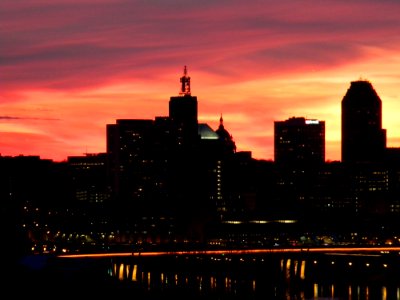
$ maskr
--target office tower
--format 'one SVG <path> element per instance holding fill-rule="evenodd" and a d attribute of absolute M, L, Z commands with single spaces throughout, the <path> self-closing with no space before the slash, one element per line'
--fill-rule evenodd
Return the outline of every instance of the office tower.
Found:
<path fill-rule="evenodd" d="M 163 131 L 164 118 L 157 118 L 156 120 L 140 119 L 120 119 L 114 124 L 107 124 L 107 151 L 110 161 L 110 166 L 111 184 L 113 195 L 120 203 L 126 207 L 134 207 L 139 211 L 144 214 L 151 210 L 154 212 L 157 208 L 161 208 L 158 204 L 166 199 L 165 182 L 167 179 L 166 171 L 167 157 L 168 153 L 166 148 L 168 144 L 167 139 L 168 130 Z"/>
<path fill-rule="evenodd" d="M 215 131 L 207 124 L 203 123 L 199 123 L 199 135 L 200 133 L 199 154 L 197 159 L 199 162 L 198 169 L 201 173 L 201 179 L 196 179 L 201 185 L 201 190 L 207 202 L 212 203 L 215 215 L 220 221 L 224 215 L 231 211 L 232 194 L 230 188 L 232 185 L 232 178 L 237 178 L 233 174 L 233 163 L 235 159 L 236 150 L 236 146 L 232 136 L 223 124 L 223 119 L 221 114 L 219 128 Z"/>
<path fill-rule="evenodd" d="M 187 69 L 185 65 L 183 75 L 180 79 L 181 85 L 179 96 L 174 96 L 170 97 L 169 108 L 169 116 L 172 122 L 173 128 L 173 134 L 175 137 L 177 145 L 185 148 L 189 148 L 195 145 L 199 141 L 198 130 L 198 106 L 197 97 L 191 95 L 190 82 L 190 78 L 187 73 Z"/>
<path fill-rule="evenodd" d="M 310 164 L 323 163 L 325 160 L 325 123 L 326 122 L 312 119 L 306 119 L 302 117 L 292 117 L 285 121 L 274 121 L 274 159 L 276 163 L 289 165 L 296 164 Z"/>
<path fill-rule="evenodd" d="M 233 163 L 236 150 L 235 143 L 231 135 L 225 128 L 221 115 L 219 127 L 216 131 L 206 124 L 199 124 L 197 98 L 191 95 L 190 79 L 185 66 L 183 75 L 180 79 L 181 85 L 179 95 L 170 97 L 169 106 L 169 116 L 157 117 L 153 120 L 145 119 L 118 119 L 115 124 L 107 124 L 107 153 L 109 160 L 111 182 L 113 201 L 119 212 L 128 219 L 135 216 L 144 216 L 154 218 L 166 217 L 174 223 L 178 237 L 188 236 L 201 239 L 204 226 L 218 215 L 224 214 L 229 208 L 232 196 L 228 194 L 234 174 Z"/>
<path fill-rule="evenodd" d="M 69 156 L 67 161 L 72 177 L 72 187 L 71 195 L 73 199 L 80 202 L 80 204 L 94 204 L 96 205 L 104 203 L 110 199 L 110 190 L 108 174 L 108 157 L 106 153 L 100 153 L 92 154 L 86 153 L 85 156 Z"/>
<path fill-rule="evenodd" d="M 371 162 L 382 161 L 386 147 L 386 130 L 382 128 L 382 103 L 380 98 L 369 81 L 364 80 L 352 81 L 341 103 L 342 107 L 342 162 L 348 163 L 357 162 Z"/>

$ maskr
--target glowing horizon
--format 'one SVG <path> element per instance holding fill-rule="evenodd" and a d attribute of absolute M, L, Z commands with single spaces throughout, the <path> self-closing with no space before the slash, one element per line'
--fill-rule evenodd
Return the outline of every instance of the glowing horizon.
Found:
<path fill-rule="evenodd" d="M 158 116 L 168 116 L 168 98 L 178 95 L 183 66 L 187 64 L 192 94 L 198 98 L 198 117 L 200 123 L 206 123 L 216 130 L 222 113 L 225 128 L 233 135 L 238 151 L 251 151 L 254 158 L 273 160 L 273 135 L 274 121 L 282 121 L 294 116 L 326 121 L 326 160 L 340 160 L 341 126 L 341 101 L 352 81 L 362 78 L 370 81 L 382 100 L 383 129 L 387 129 L 387 147 L 400 147 L 400 103 L 398 99 L 400 90 L 400 2 L 388 0 L 377 1 L 371 0 L 330 0 L 320 3 L 291 0 L 280 2 L 270 0 L 253 2 L 234 0 L 192 2 L 188 1 L 97 0 L 21 1 L 5 0 L 0 3 L 0 15 L 2 22 L 0 29 L 0 110 L 0 154 L 4 156 L 37 155 L 42 158 L 63 161 L 70 156 L 106 152 L 106 124 L 113 124 L 118 119 L 153 119 Z"/>

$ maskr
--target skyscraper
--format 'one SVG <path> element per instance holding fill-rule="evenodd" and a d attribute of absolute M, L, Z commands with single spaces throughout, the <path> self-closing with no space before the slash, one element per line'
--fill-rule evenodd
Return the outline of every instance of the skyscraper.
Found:
<path fill-rule="evenodd" d="M 169 116 L 171 120 L 173 128 L 173 133 L 176 138 L 177 144 L 185 148 L 193 146 L 199 140 L 198 129 L 198 106 L 197 97 L 191 95 L 190 84 L 190 78 L 187 73 L 187 69 L 185 65 L 183 75 L 180 79 L 181 85 L 179 96 L 174 96 L 170 97 L 169 108 Z"/>
<path fill-rule="evenodd" d="M 115 199 L 123 200 L 126 205 L 134 205 L 138 207 L 143 204 L 142 210 L 146 205 L 147 209 L 152 200 L 164 200 L 166 193 L 164 189 L 166 178 L 165 172 L 166 158 L 168 154 L 168 143 L 164 141 L 168 139 L 168 131 L 164 132 L 164 127 L 163 118 L 156 118 L 156 120 L 144 119 L 118 119 L 115 124 L 107 124 L 107 152 L 110 163 L 110 167 L 111 185 Z"/>
<path fill-rule="evenodd" d="M 215 131 L 205 123 L 198 124 L 198 106 L 197 97 L 191 95 L 190 80 L 185 65 L 183 75 L 180 79 L 180 91 L 178 95 L 170 97 L 169 106 L 169 116 L 160 116 L 153 119 L 117 119 L 115 124 L 107 124 L 107 153 L 109 162 L 112 195 L 117 212 L 127 220 L 136 217 L 144 216 L 149 217 L 166 217 L 176 223 L 178 228 L 182 229 L 178 236 L 197 234 L 197 228 L 201 228 L 210 218 L 214 217 L 216 209 L 225 209 L 225 189 L 223 189 L 225 160 L 231 160 L 236 150 L 235 144 L 230 133 L 224 128 L 221 116 L 219 129 Z"/>
<path fill-rule="evenodd" d="M 380 161 L 384 158 L 384 154 L 386 147 L 386 130 L 382 128 L 382 103 L 380 98 L 369 81 L 364 80 L 352 81 L 342 101 L 342 162 L 348 163 L 357 162 L 373 162 Z"/>
<path fill-rule="evenodd" d="M 308 164 L 323 163 L 325 160 L 325 122 L 313 119 L 306 119 L 302 117 L 292 117 L 285 121 L 274 121 L 274 159 L 276 163 L 289 165 L 292 164 Z"/>

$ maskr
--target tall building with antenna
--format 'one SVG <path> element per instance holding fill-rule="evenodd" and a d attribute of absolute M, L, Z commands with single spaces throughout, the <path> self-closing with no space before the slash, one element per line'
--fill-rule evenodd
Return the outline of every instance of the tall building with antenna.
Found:
<path fill-rule="evenodd" d="M 199 141 L 198 128 L 198 104 L 197 97 L 191 95 L 190 78 L 188 75 L 187 68 L 185 65 L 183 75 L 180 79 L 181 85 L 179 96 L 174 96 L 170 97 L 169 106 L 169 117 L 172 124 L 172 128 L 178 147 L 189 148 L 193 147 Z"/>
<path fill-rule="evenodd" d="M 179 224 L 179 228 L 187 229 L 189 235 L 196 235 L 197 228 L 204 226 L 207 219 L 215 217 L 215 211 L 221 214 L 227 210 L 228 205 L 225 200 L 225 196 L 229 182 L 224 177 L 225 168 L 229 168 L 236 150 L 236 146 L 229 132 L 225 129 L 221 115 L 219 129 L 214 131 L 207 123 L 198 123 L 198 106 L 197 97 L 191 94 L 190 78 L 185 65 L 180 81 L 180 87 L 178 95 L 169 97 L 169 116 L 159 116 L 154 119 L 117 119 L 115 124 L 107 124 L 107 153 L 109 161 L 109 166 L 111 197 L 118 212 L 125 218 L 132 218 L 140 216 L 146 216 L 150 218 L 162 218 L 167 217 Z M 178 236 L 184 236 L 186 232 L 180 232 Z"/>

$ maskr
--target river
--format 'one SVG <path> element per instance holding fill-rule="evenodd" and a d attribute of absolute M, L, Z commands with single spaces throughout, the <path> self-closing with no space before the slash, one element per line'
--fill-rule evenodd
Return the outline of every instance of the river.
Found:
<path fill-rule="evenodd" d="M 142 255 L 115 257 L 111 256 L 97 257 L 63 258 L 52 256 L 27 256 L 22 259 L 17 270 L 15 296 L 29 296 L 42 299 L 70 298 L 111 299 L 125 298 L 142 300 L 155 299 L 219 299 L 229 300 L 234 299 L 295 300 L 323 299 L 400 300 L 400 266 L 398 253 L 380 254 L 306 253 L 245 254 L 244 255 L 230 254 L 189 254 L 153 256 Z"/>

